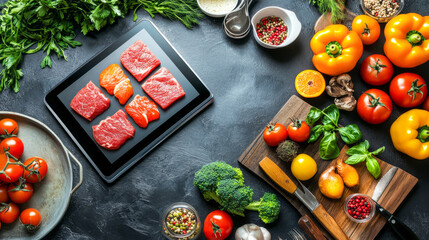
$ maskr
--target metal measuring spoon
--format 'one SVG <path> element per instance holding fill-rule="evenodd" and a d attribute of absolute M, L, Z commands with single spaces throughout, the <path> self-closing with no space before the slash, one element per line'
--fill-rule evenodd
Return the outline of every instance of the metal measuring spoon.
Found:
<path fill-rule="evenodd" d="M 251 4 L 252 0 L 243 0 L 237 8 L 231 12 L 226 15 L 224 19 L 223 24 L 224 29 L 228 36 L 235 36 L 235 38 L 242 38 L 246 36 L 250 31 L 249 31 L 251 23 L 250 22 L 250 18 L 248 10 L 248 6 Z"/>

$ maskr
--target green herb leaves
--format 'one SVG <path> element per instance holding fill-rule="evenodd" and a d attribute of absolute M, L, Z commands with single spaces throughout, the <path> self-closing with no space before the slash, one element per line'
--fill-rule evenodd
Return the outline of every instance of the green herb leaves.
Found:
<path fill-rule="evenodd" d="M 20 86 L 19 81 L 23 75 L 19 66 L 23 59 L 24 54 L 30 54 L 43 50 L 46 54 L 40 64 L 40 68 L 52 67 L 51 55 L 56 54 L 58 58 L 68 59 L 64 53 L 69 47 L 81 46 L 80 42 L 74 40 L 75 36 L 75 30 L 79 29 L 85 35 L 89 32 L 99 30 L 105 26 L 114 23 L 117 18 L 122 17 L 130 10 L 134 8 L 134 21 L 137 20 L 137 10 L 143 7 L 153 18 L 156 13 L 174 20 L 180 20 L 188 29 L 198 23 L 198 19 L 203 17 L 195 0 L 87 0 L 83 1 L 73 0 L 41 0 L 37 1 L 31 0 L 10 0 L 4 4 L 0 18 L 0 60 L 3 68 L 0 74 L 0 91 L 10 87 L 15 93 L 19 91 Z"/>
<path fill-rule="evenodd" d="M 372 152 L 368 151 L 369 147 L 369 143 L 366 139 L 365 141 L 360 143 L 353 147 L 348 150 L 347 154 L 351 156 L 344 162 L 351 165 L 366 161 L 366 165 L 368 170 L 376 179 L 380 176 L 381 170 L 379 165 L 377 161 L 374 157 L 374 156 L 384 152 L 385 148 L 384 146 Z"/>
<path fill-rule="evenodd" d="M 343 10 L 344 6 L 344 1 L 330 0 L 309 0 L 309 4 L 312 4 L 317 6 L 321 14 L 330 13 L 331 13 L 331 19 L 333 24 L 339 23 L 346 18 L 345 17 Z"/>
<path fill-rule="evenodd" d="M 356 124 L 348 125 L 344 127 L 339 127 L 338 123 L 340 115 L 339 111 L 335 104 L 333 104 L 322 110 L 320 110 L 314 107 L 311 108 L 307 116 L 306 121 L 308 124 L 312 125 L 321 119 L 322 124 L 314 126 L 311 130 L 310 136 L 308 141 L 309 143 L 314 142 L 318 140 L 322 134 L 324 135 L 320 143 L 319 148 L 319 153 L 322 159 L 327 160 L 333 159 L 339 156 L 340 150 L 337 143 L 337 138 L 336 131 L 338 131 L 343 141 L 348 144 L 353 144 L 359 142 L 362 138 L 362 134 Z"/>

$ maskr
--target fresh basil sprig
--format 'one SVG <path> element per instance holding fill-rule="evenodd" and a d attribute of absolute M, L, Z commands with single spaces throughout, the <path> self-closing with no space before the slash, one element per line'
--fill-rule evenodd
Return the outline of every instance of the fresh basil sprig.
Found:
<path fill-rule="evenodd" d="M 309 112 L 306 119 L 306 124 L 313 125 L 321 119 L 322 124 L 317 125 L 312 127 L 310 136 L 308 141 L 309 143 L 317 141 L 323 133 L 323 137 L 320 143 L 319 148 L 319 154 L 323 160 L 328 160 L 333 159 L 339 156 L 340 150 L 338 146 L 337 139 L 336 131 L 338 131 L 340 135 L 342 140 L 347 144 L 353 144 L 359 142 L 362 138 L 362 134 L 357 125 L 355 124 L 348 125 L 344 127 L 338 127 L 338 121 L 340 116 L 340 112 L 335 104 L 332 104 L 322 110 L 312 107 Z"/>
<path fill-rule="evenodd" d="M 372 152 L 368 151 L 369 147 L 369 143 L 366 139 L 365 141 L 360 143 L 353 147 L 348 150 L 347 154 L 351 156 L 344 162 L 351 165 L 366 161 L 366 165 L 369 172 L 377 179 L 380 175 L 381 172 L 380 167 L 377 161 L 374 157 L 374 156 L 384 152 L 385 148 L 384 146 Z"/>

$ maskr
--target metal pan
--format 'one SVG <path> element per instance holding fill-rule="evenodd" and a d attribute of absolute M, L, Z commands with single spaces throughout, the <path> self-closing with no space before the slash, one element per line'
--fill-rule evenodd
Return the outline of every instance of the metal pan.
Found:
<path fill-rule="evenodd" d="M 15 119 L 19 126 L 19 130 L 18 137 L 24 142 L 24 153 L 20 160 L 22 161 L 35 156 L 43 158 L 48 163 L 48 172 L 45 178 L 39 183 L 34 184 L 34 193 L 29 202 L 19 205 L 21 211 L 27 208 L 36 208 L 42 214 L 42 223 L 40 229 L 32 234 L 28 233 L 25 229 L 24 225 L 20 223 L 19 219 L 11 224 L 2 224 L 2 228 L 0 232 L 0 238 L 9 239 L 19 239 L 21 240 L 40 239 L 47 235 L 60 221 L 64 215 L 69 204 L 72 195 L 82 183 L 83 179 L 83 169 L 80 163 L 63 144 L 53 131 L 48 128 L 45 124 L 31 117 L 19 113 L 0 111 L 0 119 L 7 118 Z M 70 158 L 71 157 L 79 167 L 79 182 L 72 189 L 73 181 L 73 175 Z"/>

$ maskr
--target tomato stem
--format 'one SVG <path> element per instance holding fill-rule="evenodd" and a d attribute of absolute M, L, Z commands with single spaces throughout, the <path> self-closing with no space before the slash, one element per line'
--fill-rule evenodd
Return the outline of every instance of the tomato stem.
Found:
<path fill-rule="evenodd" d="M 212 218 L 211 217 L 210 221 L 212 225 L 213 235 L 214 233 L 215 238 L 217 238 L 217 234 L 219 233 L 219 238 L 221 238 L 221 236 L 222 232 L 220 226 L 215 223 L 214 223 Z"/>
<path fill-rule="evenodd" d="M 371 65 L 371 63 L 369 63 L 369 66 L 373 69 L 377 71 L 377 75 L 379 74 L 383 67 L 384 68 L 388 66 L 386 65 L 384 65 L 379 62 L 382 60 L 378 59 L 377 59 L 374 65 Z"/>
<path fill-rule="evenodd" d="M 367 106 L 371 107 L 375 107 L 379 106 L 386 107 L 388 109 L 386 105 L 384 103 L 380 102 L 380 97 L 382 96 L 378 96 L 377 98 L 373 96 L 373 95 L 369 93 L 364 93 L 369 96 L 370 100 L 369 98 L 370 105 Z"/>
<path fill-rule="evenodd" d="M 367 24 L 366 22 L 365 25 L 367 27 L 365 27 L 363 32 L 362 33 L 363 37 L 365 34 L 370 35 L 370 29 Z"/>
<path fill-rule="evenodd" d="M 421 90 L 422 87 L 427 85 L 425 84 L 417 85 L 417 83 L 419 79 L 416 79 L 412 82 L 411 87 L 408 91 L 407 94 L 411 96 L 410 92 L 411 93 L 412 91 L 412 101 L 414 101 L 417 93 L 419 93 L 423 95 L 423 92 Z"/>

